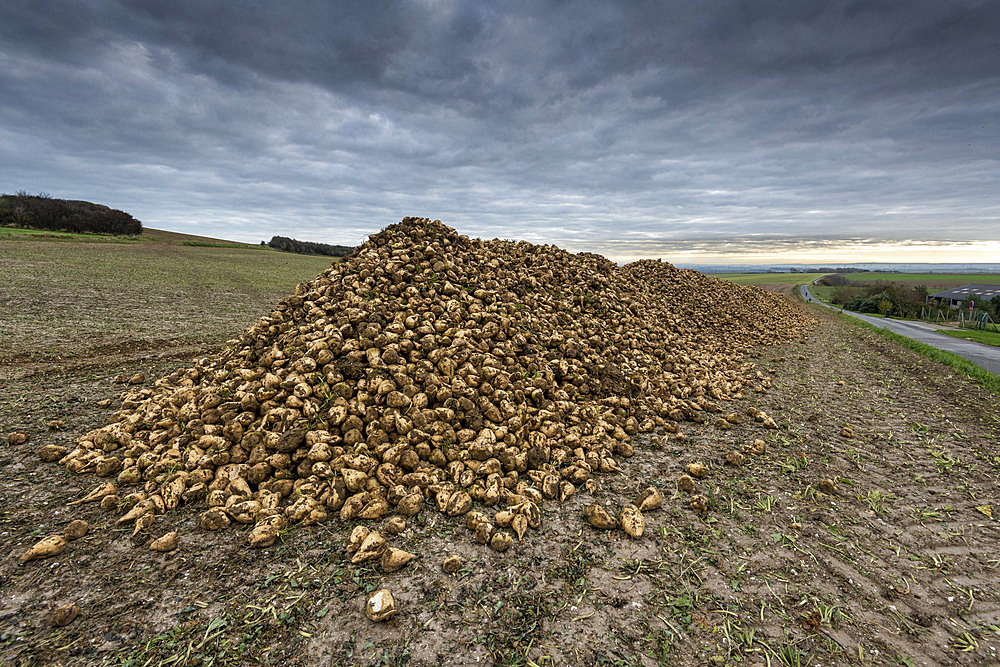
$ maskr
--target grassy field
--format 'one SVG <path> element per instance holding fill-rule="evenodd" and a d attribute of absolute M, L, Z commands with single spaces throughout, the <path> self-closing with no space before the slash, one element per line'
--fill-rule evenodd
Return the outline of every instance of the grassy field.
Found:
<path fill-rule="evenodd" d="M 945 329 L 938 332 L 954 337 L 965 339 L 994 346 L 1000 347 L 1000 333 L 990 331 L 972 330 L 957 330 Z"/>
<path fill-rule="evenodd" d="M 7 227 L 0 227 L 0 240 L 5 240 L 31 238 L 43 238 L 51 240 L 74 241 L 105 243 L 137 243 L 140 237 L 132 236 L 119 236 L 95 234 L 62 232 L 45 230 Z"/>
<path fill-rule="evenodd" d="M 157 243 L 177 244 L 198 247 L 224 247 L 229 248 L 233 247 L 268 252 L 280 252 L 265 246 L 230 241 L 215 238 L 147 228 L 142 235 L 142 240 Z"/>
<path fill-rule="evenodd" d="M 1000 274 L 955 274 L 933 273 L 886 273 L 884 274 L 851 274 L 847 277 L 854 282 L 874 282 L 878 281 L 887 282 L 923 284 L 929 286 L 958 286 L 966 284 L 1000 284 Z"/>
<path fill-rule="evenodd" d="M 832 286 L 820 285 L 810 285 L 810 292 L 817 298 L 826 302 L 831 302 L 831 300 L 833 293 L 837 288 Z"/>
<path fill-rule="evenodd" d="M 144 229 L 142 235 L 131 236 L 79 233 L 8 227 L 0 227 L 0 240 L 39 240 L 129 244 L 137 243 L 182 245 L 198 247 L 215 247 L 270 251 L 275 251 L 267 246 L 237 242 L 148 228 Z"/>
<path fill-rule="evenodd" d="M 761 285 L 788 284 L 800 284 L 809 283 L 827 274 L 823 273 L 718 273 L 709 275 L 738 284 Z"/>
<path fill-rule="evenodd" d="M 299 282 L 310 280 L 330 265 L 332 258 L 293 254 L 159 230 L 148 230 L 140 237 L 115 238 L 64 234 L 14 234 L 7 230 L 0 236 L 0 303 L 4 303 L 5 316 L 0 319 L 0 359 L 80 358 L 109 349 L 161 347 L 194 341 L 220 343 L 257 319 Z M 171 304 L 170 317 L 159 316 L 165 304 Z"/>
<path fill-rule="evenodd" d="M 937 291 L 967 284 L 1000 284 L 1000 274 L 954 274 L 932 273 L 879 273 L 877 274 L 847 274 L 848 279 L 856 283 L 879 282 L 895 282 L 907 284 L 925 285 L 933 291 Z M 740 284 L 766 285 L 779 284 L 802 284 L 809 283 L 828 274 L 822 273 L 717 273 L 708 275 Z M 813 289 L 818 298 L 823 298 L 820 291 Z M 824 286 L 818 286 L 821 290 Z"/>

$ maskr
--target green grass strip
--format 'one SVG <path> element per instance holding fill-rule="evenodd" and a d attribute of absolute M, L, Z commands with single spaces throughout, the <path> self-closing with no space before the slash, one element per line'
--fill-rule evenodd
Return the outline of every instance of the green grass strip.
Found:
<path fill-rule="evenodd" d="M 52 230 L 32 229 L 0 226 L 0 240 L 16 239 L 20 237 L 33 237 L 40 240 L 70 240 L 100 243 L 135 243 L 139 238 L 135 236 L 120 236 L 101 234 L 65 232 Z"/>
<path fill-rule="evenodd" d="M 883 337 L 896 342 L 932 360 L 943 364 L 966 375 L 994 394 L 1000 396 L 1000 376 L 994 374 L 987 371 L 970 361 L 953 353 L 945 351 L 869 323 L 846 314 L 835 313 L 841 318 L 857 326 L 874 332 Z"/>
<path fill-rule="evenodd" d="M 245 244 L 221 242 L 198 241 L 192 240 L 180 241 L 180 245 L 196 247 L 225 248 L 261 250 L 271 250 L 268 246 L 264 246 L 249 244 Z"/>
<path fill-rule="evenodd" d="M 973 341 L 988 345 L 1000 347 L 1000 332 L 996 332 L 985 330 L 954 330 L 940 329 L 936 332 L 954 337 Z"/>

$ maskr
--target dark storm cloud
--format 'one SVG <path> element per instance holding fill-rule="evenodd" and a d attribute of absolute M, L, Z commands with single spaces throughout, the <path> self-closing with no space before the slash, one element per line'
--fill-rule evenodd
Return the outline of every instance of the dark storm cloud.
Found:
<path fill-rule="evenodd" d="M 352 242 L 408 213 L 435 216 L 473 235 L 525 238 L 626 256 L 669 252 L 680 243 L 744 243 L 765 252 L 770 239 L 780 249 L 789 239 L 1000 240 L 1000 41 L 1000 7 L 990 2 L 702 2 L 696 3 L 440 2 L 70 2 L 9 0 L 0 6 L 0 165 L 0 187 L 99 200 L 129 210 L 149 224 L 249 240 L 281 233 L 317 240 Z"/>

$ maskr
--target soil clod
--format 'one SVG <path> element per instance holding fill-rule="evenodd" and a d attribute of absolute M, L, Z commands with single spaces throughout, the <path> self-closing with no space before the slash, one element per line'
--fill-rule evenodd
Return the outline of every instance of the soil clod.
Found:
<path fill-rule="evenodd" d="M 81 610 L 79 606 L 75 603 L 71 603 L 54 609 L 50 617 L 50 622 L 57 627 L 65 627 L 74 621 L 78 616 Z"/>

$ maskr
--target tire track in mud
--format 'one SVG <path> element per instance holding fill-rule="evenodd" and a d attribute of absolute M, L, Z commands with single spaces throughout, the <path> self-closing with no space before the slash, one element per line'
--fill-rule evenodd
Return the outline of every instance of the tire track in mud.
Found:
<path fill-rule="evenodd" d="M 827 664 L 881 663 L 896 664 L 993 664 L 997 659 L 998 562 L 986 556 L 1000 544 L 997 523 L 980 512 L 984 504 L 997 507 L 998 450 L 994 399 L 969 382 L 892 343 L 828 316 L 806 343 L 760 353 L 759 367 L 773 379 L 773 390 L 746 399 L 779 418 L 780 429 L 766 434 L 767 452 L 737 469 L 719 466 L 709 480 L 721 504 L 705 518 L 703 529 L 712 535 L 712 547 L 695 547 L 695 556 L 709 555 L 699 583 L 705 611 L 725 638 L 715 644 L 723 656 L 790 664 L 814 660 Z M 667 452 L 683 460 L 711 460 L 761 434 L 742 425 L 724 433 L 701 427 L 688 444 Z M 817 491 L 823 478 L 836 480 L 837 493 L 831 497 Z"/>
<path fill-rule="evenodd" d="M 835 641 L 861 647 L 856 654 L 893 659 L 897 657 L 932 664 L 989 662 L 997 658 L 1000 572 L 985 556 L 1000 544 L 998 524 L 976 508 L 997 506 L 997 461 L 976 461 L 976 456 L 948 418 L 927 423 L 928 407 L 950 402 L 941 388 L 896 379 L 900 370 L 918 370 L 924 364 L 911 353 L 849 328 L 843 328 L 855 350 L 834 343 L 832 353 L 800 361 L 801 372 L 792 373 L 795 396 L 820 398 L 816 403 L 822 415 L 805 441 L 814 441 L 813 455 L 823 456 L 823 441 L 837 443 L 830 447 L 847 466 L 832 466 L 831 474 L 837 474 L 842 502 L 854 507 L 839 516 L 843 538 L 840 548 L 821 539 L 802 539 L 802 548 L 810 551 L 838 588 L 853 622 L 840 627 Z M 847 441 L 831 434 L 841 423 L 851 425 L 858 433 Z M 814 378 L 825 375 L 836 378 L 820 396 L 815 396 Z M 860 343 L 875 348 L 864 358 L 858 358 Z M 977 639 L 976 645 L 959 643 L 964 632 Z M 860 406 L 869 414 L 857 414 Z"/>

